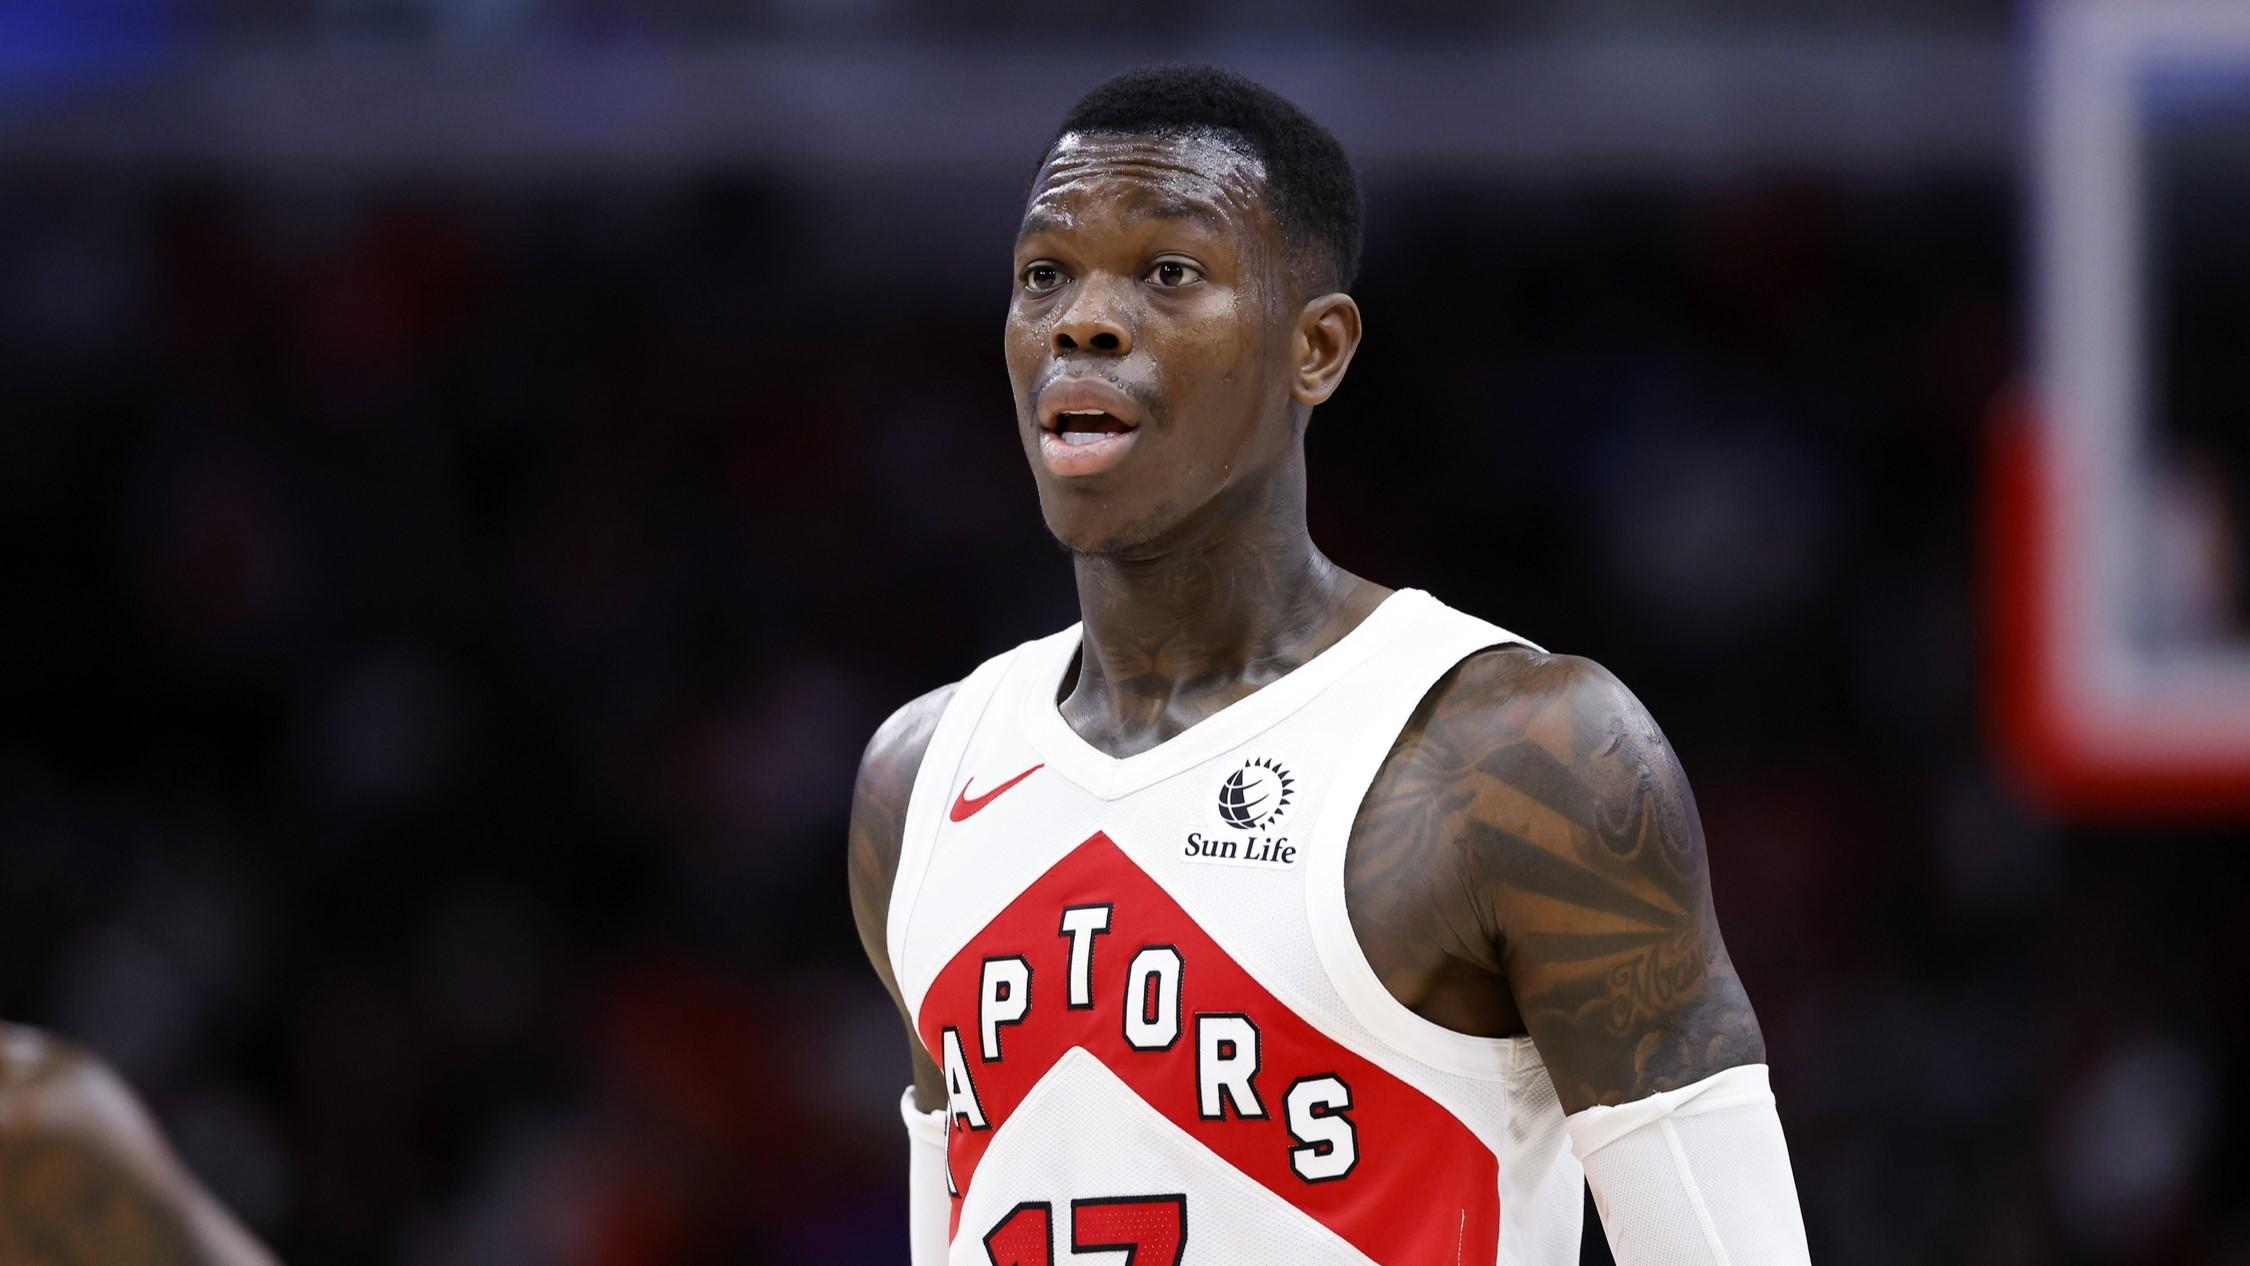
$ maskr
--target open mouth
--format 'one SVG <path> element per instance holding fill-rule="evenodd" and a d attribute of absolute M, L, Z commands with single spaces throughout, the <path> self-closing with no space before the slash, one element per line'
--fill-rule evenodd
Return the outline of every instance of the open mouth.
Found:
<path fill-rule="evenodd" d="M 1096 475 L 1114 466 L 1129 451 L 1138 435 L 1137 426 L 1114 414 L 1098 408 L 1061 409 L 1049 418 L 1039 437 L 1039 453 L 1048 470 L 1057 477 L 1074 478 Z"/>
<path fill-rule="evenodd" d="M 1096 475 L 1116 465 L 1134 445 L 1144 416 L 1137 402 L 1119 386 L 1099 378 L 1074 376 L 1057 379 L 1041 394 L 1037 446 L 1040 459 L 1051 474 L 1068 479 Z"/>
<path fill-rule="evenodd" d="M 1131 425 L 1102 410 L 1089 409 L 1058 412 L 1051 430 L 1064 445 L 1079 447 L 1100 443 L 1104 438 L 1130 432 L 1134 429 Z"/>

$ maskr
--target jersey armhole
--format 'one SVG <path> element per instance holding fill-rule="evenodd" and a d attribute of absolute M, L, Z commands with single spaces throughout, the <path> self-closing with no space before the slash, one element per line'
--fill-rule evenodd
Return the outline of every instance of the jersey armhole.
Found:
<path fill-rule="evenodd" d="M 1412 664 L 1402 666 L 1393 681 L 1396 686 L 1372 712 L 1339 761 L 1332 806 L 1324 810 L 1312 844 L 1306 897 L 1313 941 L 1334 989 L 1356 1020 L 1377 1039 L 1435 1069 L 1478 1080 L 1507 1083 L 1544 1070 L 1528 1036 L 1496 1038 L 1460 1033 L 1422 1017 L 1392 995 L 1368 960 L 1349 917 L 1345 887 L 1346 856 L 1352 828 L 1366 796 L 1406 724 L 1438 682 L 1466 658 L 1481 651 L 1507 645 L 1538 646 L 1503 629 L 1447 609 L 1450 627 L 1433 630 Z"/>
<path fill-rule="evenodd" d="M 885 949 L 909 1016 L 919 1016 L 920 990 L 908 997 L 907 947 L 915 904 L 928 870 L 946 800 L 980 720 L 1023 648 L 1018 647 L 986 661 L 964 679 L 942 712 L 916 773 L 902 829 L 901 849 L 887 907 Z"/>

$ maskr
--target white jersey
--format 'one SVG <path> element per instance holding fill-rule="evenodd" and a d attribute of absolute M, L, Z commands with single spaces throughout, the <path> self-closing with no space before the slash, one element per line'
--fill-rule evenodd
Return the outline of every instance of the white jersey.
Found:
<path fill-rule="evenodd" d="M 949 1266 L 1181 1266 L 1570 1266 L 1578 1261 L 1583 1174 L 1566 1141 L 1559 1099 L 1528 1038 L 1468 1037 L 1420 1018 L 1391 996 L 1362 953 L 1348 918 L 1343 881 L 1347 840 L 1359 805 L 1403 725 L 1433 685 L 1467 654 L 1522 638 L 1404 589 L 1308 663 L 1156 747 L 1121 759 L 1097 751 L 1064 723 L 1056 703 L 1079 646 L 1078 627 L 1018 647 L 982 665 L 960 685 L 933 734 L 912 794 L 887 925 L 892 967 L 915 1026 L 949 1083 L 947 1181 L 954 1198 Z"/>

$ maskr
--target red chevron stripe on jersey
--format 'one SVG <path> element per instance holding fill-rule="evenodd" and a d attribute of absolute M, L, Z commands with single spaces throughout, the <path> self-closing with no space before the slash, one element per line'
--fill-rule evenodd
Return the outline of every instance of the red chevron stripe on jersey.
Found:
<path fill-rule="evenodd" d="M 1424 1093 L 1322 1033 L 1267 991 L 1209 937 L 1171 896 L 1104 834 L 1096 833 L 1051 867 L 956 953 L 931 984 L 916 1021 L 931 1053 L 945 1052 L 945 1030 L 951 1028 L 988 1128 L 972 1129 L 956 1114 L 949 1132 L 949 1173 L 965 1193 L 996 1133 L 1038 1081 L 1072 1047 L 1083 1047 L 1158 1111 L 1225 1161 L 1316 1219 L 1382 1266 L 1495 1260 L 1499 1229 L 1497 1157 L 1465 1124 Z M 1331 1074 L 1348 1087 L 1357 1161 L 1343 1175 L 1309 1182 L 1292 1166 L 1291 1152 L 1305 1147 L 1291 1132 L 1284 1100 L 1293 1082 Z M 1258 1068 L 1251 1082 L 1262 1117 L 1242 1115 L 1230 1098 L 1220 1119 L 1204 1119 L 1199 1108 L 1196 1014 L 1246 1015 L 1257 1028 Z M 1141 1006 L 1144 1021 L 1157 1015 L 1158 989 L 1127 1002 L 1129 964 L 1143 946 L 1170 946 L 1178 952 L 1178 1037 L 1164 1050 L 1136 1050 L 1126 1041 L 1125 1007 Z M 997 1028 L 1000 1059 L 984 1060 L 979 1010 L 988 959 L 1018 959 L 1030 969 L 1021 1016 Z M 1066 907 L 1110 905 L 1107 930 L 1092 941 L 1090 1007 L 1069 1007 L 1072 936 L 1057 929 Z"/>

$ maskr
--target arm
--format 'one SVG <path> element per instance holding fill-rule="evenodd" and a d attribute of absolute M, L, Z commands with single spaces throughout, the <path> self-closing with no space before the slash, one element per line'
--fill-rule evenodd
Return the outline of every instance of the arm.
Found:
<path fill-rule="evenodd" d="M 274 1259 L 182 1167 L 130 1089 L 93 1054 L 30 1029 L 0 1024 L 0 1266 L 65 1266 L 74 1262 L 110 1266 L 274 1266 Z"/>
<path fill-rule="evenodd" d="M 1765 1073 L 1763 1036 L 1715 921 L 1702 829 L 1680 764 L 1646 710 L 1614 677 L 1590 661 L 1518 649 L 1472 659 L 1437 703 L 1429 722 L 1462 758 L 1454 783 L 1453 862 L 1483 943 L 1491 946 L 1507 990 L 1553 1081 L 1619 1263 L 1790 1263 L 1808 1257 L 1793 1181 Z"/>
<path fill-rule="evenodd" d="M 863 948 L 904 1022 L 914 1082 L 901 1106 L 910 1132 L 910 1236 L 914 1266 L 934 1266 L 944 1260 L 950 1219 L 950 1199 L 944 1174 L 944 1079 L 915 1030 L 894 975 L 886 941 L 889 903 L 903 844 L 904 821 L 914 781 L 932 734 L 955 688 L 949 685 L 901 708 L 881 727 L 865 749 L 856 780 L 850 820 L 849 878 L 853 913 Z"/>
<path fill-rule="evenodd" d="M 1611 674 L 1583 658 L 1541 655 L 1521 658 L 1504 673 L 1499 737 L 1486 743 L 1476 764 L 1481 779 L 1464 822 L 1464 843 L 1497 937 L 1504 977 L 1568 1112 L 1632 1101 L 1766 1058 L 1762 1033 L 1721 937 L 1713 906 L 1703 836 L 1691 793 L 1677 759 L 1645 709 Z"/>

